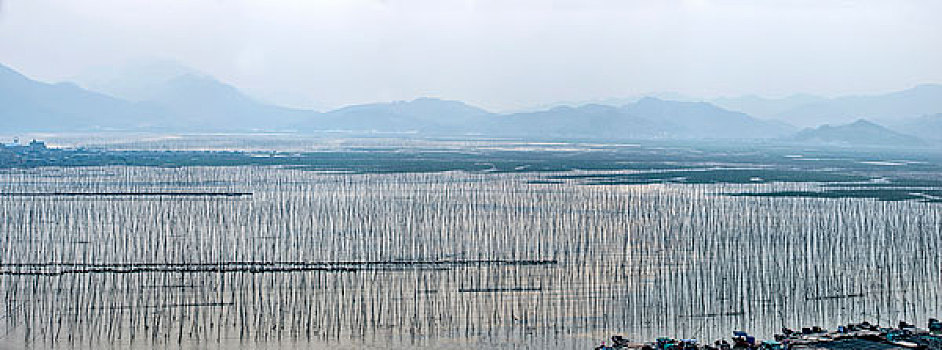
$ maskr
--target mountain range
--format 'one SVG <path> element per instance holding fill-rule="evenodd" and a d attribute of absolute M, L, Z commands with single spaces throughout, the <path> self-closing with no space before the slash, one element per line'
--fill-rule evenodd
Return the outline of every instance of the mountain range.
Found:
<path fill-rule="evenodd" d="M 0 64 L 0 131 L 128 130 L 188 130 L 211 131 L 272 130 L 286 128 L 317 115 L 316 112 L 278 107 L 259 102 L 236 89 L 209 76 L 187 73 L 138 89 L 142 94 L 140 100 L 132 100 L 89 90 L 72 83 L 50 84 L 33 80 Z"/>
<path fill-rule="evenodd" d="M 32 80 L 5 66 L 0 66 L 0 130 L 64 130 L 90 128 L 134 128 L 146 126 L 147 121 L 157 121 L 162 113 L 149 107 L 86 90 L 72 83 L 47 84 Z"/>
<path fill-rule="evenodd" d="M 436 135 L 482 135 L 486 136 L 607 139 L 797 139 L 810 137 L 811 129 L 801 131 L 790 124 L 807 125 L 804 121 L 814 119 L 834 124 L 863 119 L 879 121 L 893 130 L 868 122 L 893 134 L 916 134 L 928 140 L 936 138 L 930 131 L 942 129 L 942 85 L 923 85 L 907 90 L 883 95 L 846 97 L 830 99 L 806 95 L 798 95 L 782 99 L 769 99 L 753 96 L 719 99 L 708 102 L 670 100 L 652 97 L 568 106 L 562 106 L 517 113 L 493 113 L 461 102 L 431 98 L 349 106 L 326 112 L 281 107 L 254 99 L 233 86 L 190 69 L 167 66 L 136 72 L 113 72 L 107 79 L 85 80 L 86 87 L 70 83 L 51 84 L 31 79 L 0 64 L 0 132 L 108 130 L 219 131 L 259 131 L 292 130 L 302 132 L 331 131 L 364 132 L 403 132 Z M 820 134 L 874 131 L 854 122 L 854 127 L 843 129 L 814 129 Z"/>
<path fill-rule="evenodd" d="M 323 113 L 317 117 L 308 119 L 301 123 L 295 124 L 299 129 L 309 131 L 320 130 L 411 132 L 424 132 L 429 133 L 454 132 L 458 133 L 472 129 L 474 125 L 479 125 L 494 115 L 488 111 L 457 101 L 443 100 L 431 98 L 421 98 L 411 101 L 399 101 L 387 103 L 376 103 L 350 106 Z"/>

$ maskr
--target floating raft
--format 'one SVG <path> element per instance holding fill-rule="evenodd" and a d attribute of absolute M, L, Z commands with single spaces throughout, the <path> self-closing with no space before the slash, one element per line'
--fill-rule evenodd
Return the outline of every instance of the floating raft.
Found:
<path fill-rule="evenodd" d="M 613 336 L 611 345 L 599 345 L 595 350 L 633 349 L 656 350 L 682 350 L 751 349 L 774 350 L 796 349 L 809 350 L 819 349 L 894 350 L 914 349 L 933 350 L 942 350 L 942 321 L 930 319 L 927 328 L 918 328 L 903 321 L 895 328 L 884 327 L 866 322 L 838 327 L 836 331 L 827 331 L 818 327 L 804 328 L 799 331 L 785 329 L 772 340 L 760 341 L 744 332 L 736 331 L 730 341 L 724 339 L 715 341 L 711 344 L 701 344 L 695 339 L 682 339 L 660 338 L 650 343 L 632 343 L 622 336 Z"/>

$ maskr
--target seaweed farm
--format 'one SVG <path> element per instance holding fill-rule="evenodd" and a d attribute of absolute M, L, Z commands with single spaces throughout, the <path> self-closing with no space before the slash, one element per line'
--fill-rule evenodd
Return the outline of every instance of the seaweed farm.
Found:
<path fill-rule="evenodd" d="M 856 320 L 893 324 L 902 319 L 920 323 L 942 314 L 942 205 L 927 200 L 879 200 L 864 196 L 810 196 L 821 188 L 820 182 L 696 182 L 692 183 L 589 181 L 582 170 L 514 172 L 449 171 L 384 173 L 335 171 L 283 165 L 163 167 L 111 166 L 13 168 L 0 173 L 0 348 L 62 349 L 239 348 L 258 349 L 522 349 L 526 348 L 589 349 L 615 333 L 639 341 L 663 337 L 717 339 L 738 328 L 768 338 L 784 326 L 815 325 L 830 327 Z"/>

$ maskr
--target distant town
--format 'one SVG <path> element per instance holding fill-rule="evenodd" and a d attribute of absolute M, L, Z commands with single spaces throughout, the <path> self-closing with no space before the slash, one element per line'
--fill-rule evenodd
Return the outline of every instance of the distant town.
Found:
<path fill-rule="evenodd" d="M 18 138 L 14 138 L 12 143 L 3 144 L 3 150 L 7 151 L 18 152 L 43 151 L 48 149 L 44 141 L 38 141 L 34 139 L 27 144 L 22 144 Z"/>
<path fill-rule="evenodd" d="M 49 160 L 51 150 L 47 147 L 45 142 L 41 141 L 33 140 L 26 144 L 22 144 L 18 138 L 14 138 L 11 143 L 3 143 L 0 149 L 0 167 L 11 167 L 22 166 L 31 163 L 35 163 L 40 160 Z"/>

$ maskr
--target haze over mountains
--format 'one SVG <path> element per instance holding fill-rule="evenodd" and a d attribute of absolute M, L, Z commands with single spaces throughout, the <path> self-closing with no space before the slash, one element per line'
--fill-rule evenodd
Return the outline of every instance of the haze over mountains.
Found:
<path fill-rule="evenodd" d="M 930 115 L 893 122 L 890 127 L 901 132 L 928 140 L 938 141 L 942 141 L 942 113 L 937 113 L 939 114 Z"/>
<path fill-rule="evenodd" d="M 32 80 L 7 67 L 0 66 L 0 130 L 10 131 L 129 130 L 219 130 L 226 131 L 283 128 L 317 114 L 311 111 L 295 110 L 263 104 L 243 94 L 233 87 L 220 82 L 210 77 L 187 73 L 158 82 L 150 82 L 134 90 L 140 93 L 139 100 L 124 99 L 85 89 L 73 83 L 49 84 Z"/>
<path fill-rule="evenodd" d="M 476 135 L 508 137 L 627 139 L 773 139 L 791 142 L 815 142 L 844 144 L 921 145 L 926 140 L 938 139 L 942 126 L 942 85 L 922 85 L 906 90 L 882 95 L 841 97 L 830 99 L 807 95 L 797 95 L 780 99 L 768 99 L 755 96 L 715 99 L 709 102 L 675 96 L 678 100 L 650 97 L 602 100 L 598 103 L 555 107 L 526 112 L 497 114 L 461 102 L 430 98 L 349 106 L 326 112 L 280 107 L 260 101 L 210 76 L 182 67 L 171 65 L 155 65 L 135 72 L 117 71 L 84 80 L 85 88 L 72 83 L 50 84 L 33 80 L 0 64 L 0 132 L 121 130 L 210 131 L 387 132 L 438 135 Z M 846 127 L 825 127 L 801 131 L 793 125 L 806 126 L 847 123 Z M 888 125 L 892 130 L 873 123 Z"/>
<path fill-rule="evenodd" d="M 400 101 L 385 103 L 376 103 L 350 106 L 323 113 L 317 117 L 308 119 L 295 125 L 301 130 L 308 131 L 326 130 L 345 131 L 423 132 L 430 133 L 441 132 L 460 133 L 472 130 L 474 126 L 478 126 L 494 115 L 488 111 L 457 101 L 452 101 L 429 98 L 420 98 L 412 101 Z"/>
<path fill-rule="evenodd" d="M 807 126 L 819 125 L 823 123 L 847 123 L 861 118 L 884 122 L 896 122 L 942 112 L 942 85 L 925 84 L 901 91 L 881 95 L 853 96 L 842 97 L 804 104 L 777 114 L 779 119 L 798 125 Z"/>
<path fill-rule="evenodd" d="M 120 99 L 89 91 L 71 83 L 48 84 L 32 80 L 5 66 L 0 66 L 0 122 L 0 130 L 50 130 L 55 129 L 64 130 L 96 127 L 129 128 L 146 126 L 147 121 L 156 121 L 162 113 L 148 107 Z"/>
<path fill-rule="evenodd" d="M 724 97 L 711 100 L 711 102 L 721 107 L 746 113 L 760 118 L 775 119 L 780 117 L 780 115 L 796 108 L 815 103 L 825 102 L 827 98 L 811 95 L 801 94 L 780 98 L 767 98 L 753 95 L 749 95 L 736 97 Z"/>

